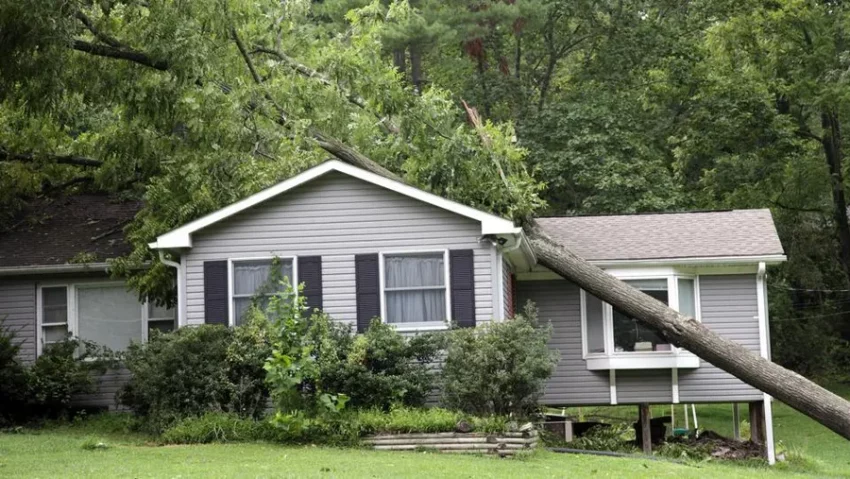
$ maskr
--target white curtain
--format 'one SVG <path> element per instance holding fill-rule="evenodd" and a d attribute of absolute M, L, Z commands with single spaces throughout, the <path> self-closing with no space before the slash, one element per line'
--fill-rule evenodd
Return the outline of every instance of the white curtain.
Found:
<path fill-rule="evenodd" d="M 125 286 L 86 287 L 77 289 L 77 296 L 78 336 L 108 347 L 115 351 L 124 351 L 132 340 L 140 341 L 142 334 L 141 305 L 134 294 L 126 290 Z"/>
<path fill-rule="evenodd" d="M 604 353 L 604 335 L 603 302 L 587 292 L 586 297 L 587 347 L 589 353 Z"/>
<path fill-rule="evenodd" d="M 441 322 L 446 320 L 445 267 L 443 254 L 425 255 L 388 256 L 384 258 L 385 268 L 385 296 L 387 321 L 393 323 Z"/>
<path fill-rule="evenodd" d="M 685 315 L 693 317 L 697 316 L 696 315 L 695 294 L 694 279 L 679 278 L 678 281 L 679 303 L 679 312 Z"/>
<path fill-rule="evenodd" d="M 283 291 L 283 285 L 269 283 L 272 264 L 271 260 L 240 262 L 233 264 L 233 285 L 234 303 L 233 308 L 236 324 L 240 324 L 243 315 L 251 305 L 255 295 L 264 291 L 268 292 Z M 281 278 L 286 277 L 293 283 L 293 265 L 291 260 L 280 260 Z"/>

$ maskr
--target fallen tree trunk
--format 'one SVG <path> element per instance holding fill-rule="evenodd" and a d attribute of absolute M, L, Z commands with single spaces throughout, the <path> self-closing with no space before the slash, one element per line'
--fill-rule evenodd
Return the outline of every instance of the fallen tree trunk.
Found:
<path fill-rule="evenodd" d="M 735 376 L 744 382 L 765 392 L 812 418 L 844 437 L 850 440 L 850 403 L 842 398 L 798 374 L 782 367 L 752 352 L 741 345 L 714 332 L 693 318 L 685 317 L 661 302 L 620 281 L 553 240 L 532 222 L 524 229 L 539 263 L 628 315 L 637 319 L 658 331 L 673 344 L 686 349 L 711 364 Z"/>

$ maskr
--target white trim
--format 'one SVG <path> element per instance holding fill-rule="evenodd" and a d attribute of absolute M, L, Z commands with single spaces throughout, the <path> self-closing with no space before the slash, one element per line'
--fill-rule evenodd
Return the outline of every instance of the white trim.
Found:
<path fill-rule="evenodd" d="M 770 255 L 730 256 L 704 257 L 666 258 L 656 259 L 612 260 L 589 260 L 589 263 L 602 267 L 646 266 L 689 265 L 722 265 L 755 264 L 761 262 L 772 264 L 780 263 L 786 261 L 787 257 L 783 254 L 772 254 Z"/>
<path fill-rule="evenodd" d="M 397 331 L 402 332 L 413 332 L 441 330 L 448 329 L 451 319 L 451 312 L 450 261 L 448 249 L 419 249 L 404 248 L 400 249 L 391 249 L 383 250 L 378 253 L 379 257 L 379 296 L 381 317 L 381 321 L 386 322 L 394 326 Z M 423 254 L 436 254 L 438 253 L 442 254 L 444 263 L 444 284 L 443 288 L 445 292 L 446 302 L 446 321 L 441 324 L 434 322 L 404 323 L 391 323 L 386 320 L 385 279 L 385 256 L 398 256 Z"/>
<path fill-rule="evenodd" d="M 496 265 L 496 271 L 498 279 L 495 283 L 499 286 L 494 293 L 497 295 L 495 303 L 498 310 L 497 314 L 494 315 L 497 321 L 503 321 L 506 319 L 505 308 L 505 289 L 504 260 L 502 252 L 497 250 L 496 248 L 493 248 L 497 264 Z"/>
<path fill-rule="evenodd" d="M 609 373 L 610 405 L 617 405 L 617 397 L 616 374 L 616 369 L 610 369 Z"/>
<path fill-rule="evenodd" d="M 233 293 L 233 272 L 234 274 L 233 264 L 236 263 L 258 261 L 288 260 L 292 261 L 292 274 L 293 278 L 290 278 L 290 284 L 293 289 L 295 297 L 297 300 L 299 281 L 298 283 L 297 256 L 278 256 L 244 257 L 232 257 L 227 259 L 228 279 L 228 327 L 235 327 L 235 319 L 233 315 L 233 305 L 235 299 Z"/>
<path fill-rule="evenodd" d="M 587 370 L 631 370 L 654 369 L 669 369 L 673 368 L 684 369 L 694 369 L 700 367 L 700 358 L 690 353 L 681 353 L 677 354 L 673 352 L 668 353 L 658 352 L 650 352 L 644 355 L 640 355 L 640 353 L 631 353 L 615 356 L 592 356 L 585 359 Z"/>
<path fill-rule="evenodd" d="M 773 465 L 776 463 L 775 450 L 775 443 L 773 426 L 772 407 L 772 397 L 764 392 L 764 403 L 765 425 L 766 438 L 765 439 L 765 446 L 767 450 L 768 465 Z"/>
<path fill-rule="evenodd" d="M 582 359 L 587 359 L 588 355 L 588 341 L 587 334 L 588 330 L 587 323 L 587 311 L 586 307 L 587 301 L 586 292 L 584 289 L 580 289 L 580 311 L 581 333 L 582 355 Z M 605 330 L 603 323 L 603 334 Z"/>
<path fill-rule="evenodd" d="M 768 337 L 766 283 L 766 263 L 760 261 L 757 276 L 757 303 L 760 344 L 760 353 L 762 357 L 769 360 L 770 353 L 769 348 Z M 765 429 L 766 434 L 765 441 L 765 447 L 767 451 L 767 457 L 769 465 L 774 465 L 776 461 L 775 454 L 775 447 L 772 412 L 772 397 L 766 393 L 763 392 Z"/>
<path fill-rule="evenodd" d="M 446 210 L 481 222 L 481 235 L 497 234 L 520 235 L 522 230 L 514 225 L 512 221 L 457 203 L 408 185 L 336 160 L 329 160 L 273 186 L 157 237 L 157 241 L 149 244 L 152 249 L 192 248 L 192 233 L 220 221 L 283 193 L 332 171 L 339 172 Z"/>
<path fill-rule="evenodd" d="M 667 275 L 671 274 L 688 275 L 704 275 L 756 274 L 759 266 L 755 264 L 725 265 L 713 265 L 709 264 L 695 265 L 618 265 L 602 268 L 613 276 L 620 278 L 639 277 L 645 275 Z M 538 265 L 532 271 L 518 274 L 517 279 L 521 281 L 550 280 L 563 280 L 564 278 L 542 266 Z"/>
<path fill-rule="evenodd" d="M 680 402 L 679 391 L 678 368 L 673 367 L 675 368 L 671 368 L 671 373 L 672 395 L 672 400 L 673 404 L 677 404 Z"/>

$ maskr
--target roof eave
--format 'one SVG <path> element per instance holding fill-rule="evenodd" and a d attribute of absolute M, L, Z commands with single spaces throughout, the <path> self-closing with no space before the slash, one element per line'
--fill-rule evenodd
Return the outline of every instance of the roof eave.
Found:
<path fill-rule="evenodd" d="M 672 265 L 729 265 L 756 264 L 763 262 L 768 265 L 777 264 L 787 261 L 787 257 L 783 254 L 768 254 L 766 255 L 751 255 L 729 256 L 703 257 L 658 258 L 642 259 L 629 259 L 589 260 L 589 262 L 597 266 L 602 267 L 637 266 Z"/>
<path fill-rule="evenodd" d="M 54 265 L 32 265 L 20 266 L 0 267 L 0 276 L 13 276 L 60 273 L 97 272 L 105 272 L 109 269 L 109 264 L 105 262 L 100 262 L 96 263 L 62 264 Z"/>

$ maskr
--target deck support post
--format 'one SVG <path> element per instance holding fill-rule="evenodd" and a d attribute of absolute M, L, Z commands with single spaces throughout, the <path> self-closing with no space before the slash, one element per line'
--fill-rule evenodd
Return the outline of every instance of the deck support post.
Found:
<path fill-rule="evenodd" d="M 735 440 L 741 440 L 740 427 L 740 420 L 739 403 L 733 403 L 733 436 Z"/>
<path fill-rule="evenodd" d="M 650 424 L 651 416 L 649 404 L 639 404 L 639 420 L 641 427 L 641 440 L 643 453 L 649 455 L 652 453 L 651 431 L 651 422 Z"/>
<path fill-rule="evenodd" d="M 764 401 L 754 401 L 748 403 L 750 428 L 750 436 L 752 441 L 760 446 L 764 449 L 766 434 L 765 435 L 764 406 Z"/>

